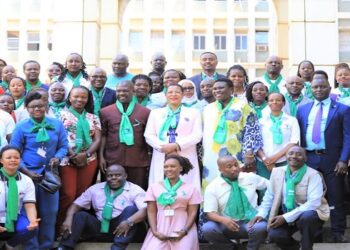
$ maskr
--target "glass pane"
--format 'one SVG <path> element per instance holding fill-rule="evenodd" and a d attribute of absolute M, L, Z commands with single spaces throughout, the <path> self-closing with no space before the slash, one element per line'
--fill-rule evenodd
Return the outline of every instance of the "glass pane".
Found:
<path fill-rule="evenodd" d="M 221 47 L 221 49 L 226 50 L 226 36 L 222 36 Z"/>
<path fill-rule="evenodd" d="M 247 50 L 247 36 L 242 36 L 242 50 Z"/>
<path fill-rule="evenodd" d="M 257 31 L 256 34 L 256 43 L 259 44 L 268 44 L 268 32 L 266 31 Z"/>
<path fill-rule="evenodd" d="M 205 36 L 201 36 L 200 39 L 201 37 L 200 42 L 200 49 L 204 50 L 205 48 Z"/>
<path fill-rule="evenodd" d="M 236 36 L 235 39 L 235 48 L 236 50 L 240 50 L 241 48 L 241 37 L 240 36 Z"/>

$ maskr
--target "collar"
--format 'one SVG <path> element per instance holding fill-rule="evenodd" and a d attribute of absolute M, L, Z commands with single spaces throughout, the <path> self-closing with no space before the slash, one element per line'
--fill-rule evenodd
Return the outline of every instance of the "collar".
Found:
<path fill-rule="evenodd" d="M 321 101 L 321 102 L 315 99 L 314 101 L 314 105 L 317 105 L 322 102 L 324 106 L 326 106 L 330 105 L 331 101 L 331 98 L 329 97 L 325 99 Z"/>
<path fill-rule="evenodd" d="M 0 172 L 0 180 L 3 181 L 7 181 L 7 177 L 4 176 L 2 172 Z M 15 179 L 17 180 L 15 181 L 18 181 L 22 179 L 21 174 L 19 171 L 18 173 Z"/>
<path fill-rule="evenodd" d="M 217 79 L 218 75 L 218 73 L 216 72 L 211 76 L 206 75 L 204 72 L 201 72 L 201 76 L 202 80 L 207 78 L 208 77 L 215 79 Z"/>
<path fill-rule="evenodd" d="M 126 180 L 124 187 L 124 191 L 129 191 L 131 188 L 131 186 L 129 182 L 127 181 Z M 100 189 L 104 189 L 104 186 L 108 183 L 106 182 L 101 182 L 103 183 L 99 183 L 101 184 Z"/>

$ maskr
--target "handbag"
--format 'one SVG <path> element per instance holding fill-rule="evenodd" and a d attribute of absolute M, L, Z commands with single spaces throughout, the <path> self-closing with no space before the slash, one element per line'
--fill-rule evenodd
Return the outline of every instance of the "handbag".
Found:
<path fill-rule="evenodd" d="M 60 188 L 61 186 L 61 180 L 58 173 L 58 166 L 53 164 L 49 164 L 45 169 L 44 176 L 42 180 L 38 185 L 46 191 L 52 194 L 56 193 Z"/>

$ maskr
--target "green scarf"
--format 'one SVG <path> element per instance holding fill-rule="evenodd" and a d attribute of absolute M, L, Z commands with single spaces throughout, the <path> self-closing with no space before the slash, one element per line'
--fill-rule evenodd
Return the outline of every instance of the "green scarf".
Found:
<path fill-rule="evenodd" d="M 285 172 L 286 190 L 286 201 L 285 205 L 287 209 L 288 212 L 294 209 L 295 207 L 295 186 L 301 181 L 307 170 L 307 166 L 305 163 L 302 167 L 295 172 L 294 177 L 295 178 L 291 177 L 291 171 L 289 165 L 287 167 L 286 174 Z"/>
<path fill-rule="evenodd" d="M 148 94 L 144 99 L 143 97 L 143 101 L 142 99 L 141 103 L 138 103 L 141 105 L 145 107 L 146 107 L 146 106 L 148 103 L 150 99 Z"/>
<path fill-rule="evenodd" d="M 66 103 L 67 102 L 58 102 L 60 103 L 54 102 L 50 102 L 49 105 L 52 109 L 54 112 L 55 117 L 58 118 L 60 117 L 60 111 L 65 107 Z"/>
<path fill-rule="evenodd" d="M 129 146 L 134 145 L 134 136 L 133 127 L 129 118 L 129 116 L 133 113 L 135 106 L 137 103 L 137 99 L 134 95 L 133 97 L 127 108 L 126 112 L 124 112 L 124 108 L 122 104 L 123 103 L 120 103 L 118 99 L 116 102 L 116 106 L 119 111 L 122 115 L 119 129 L 119 137 L 120 143 L 124 143 Z"/>
<path fill-rule="evenodd" d="M 118 188 L 119 189 L 114 190 L 114 192 L 111 196 L 111 192 L 110 188 L 107 183 L 105 184 L 104 188 L 104 192 L 106 197 L 106 201 L 102 211 L 102 216 L 101 227 L 100 232 L 104 233 L 108 233 L 109 232 L 110 220 L 112 219 L 113 209 L 114 205 L 113 204 L 114 200 L 124 191 L 124 187 L 125 183 L 124 181 L 123 185 Z"/>
<path fill-rule="evenodd" d="M 305 82 L 304 87 L 305 85 L 305 92 L 307 97 L 311 100 L 315 99 L 314 98 L 314 97 L 311 90 L 311 83 L 309 82 Z"/>
<path fill-rule="evenodd" d="M 21 98 L 16 101 L 18 102 L 15 102 L 16 109 L 17 109 L 21 107 L 25 100 L 25 96 L 21 97 Z"/>
<path fill-rule="evenodd" d="M 245 193 L 244 194 L 244 189 L 238 185 L 238 180 L 233 181 L 226 177 L 221 174 L 221 178 L 226 181 L 225 182 L 231 186 L 231 191 L 224 210 L 224 214 L 234 219 L 243 220 L 248 221 L 246 220 L 250 220 L 255 217 L 255 216 L 257 212 L 251 205 Z"/>
<path fill-rule="evenodd" d="M 303 94 L 300 94 L 298 98 L 294 100 L 288 93 L 284 95 L 286 96 L 285 97 L 289 104 L 290 114 L 291 116 L 296 117 L 297 113 L 297 105 L 302 101 L 304 97 Z"/>
<path fill-rule="evenodd" d="M 75 110 L 71 107 L 69 107 L 69 111 L 78 119 L 76 126 L 76 138 L 75 142 L 76 146 L 75 153 L 79 153 L 82 149 L 88 148 L 92 142 L 92 141 L 90 137 L 90 127 L 89 123 L 86 119 L 86 115 L 87 113 L 85 110 L 80 114 Z"/>
<path fill-rule="evenodd" d="M 350 97 L 350 88 L 345 88 L 341 86 L 339 86 L 339 91 L 341 92 L 340 97 L 343 98 Z"/>
<path fill-rule="evenodd" d="M 94 99 L 94 114 L 98 116 L 99 116 L 99 114 L 101 107 L 103 97 L 104 93 L 104 89 L 101 89 L 101 90 L 97 92 L 94 87 L 91 87 L 91 91 L 93 95 Z"/>
<path fill-rule="evenodd" d="M 5 81 L 0 81 L 0 87 L 2 87 L 6 92 L 8 89 L 8 83 Z"/>
<path fill-rule="evenodd" d="M 191 103 L 182 103 L 183 106 L 187 107 L 191 107 L 197 103 L 199 101 L 197 100 Z"/>
<path fill-rule="evenodd" d="M 277 117 L 270 114 L 270 118 L 272 122 L 272 126 L 270 128 L 271 133 L 272 131 L 273 137 L 273 144 L 282 144 L 283 140 L 283 135 L 281 129 L 282 122 L 282 118 L 283 112 L 281 112 Z"/>
<path fill-rule="evenodd" d="M 41 80 L 37 80 L 34 86 L 28 81 L 26 81 L 26 91 L 28 92 L 32 90 L 34 88 L 41 88 L 39 87 L 43 84 L 39 81 Z"/>
<path fill-rule="evenodd" d="M 83 76 L 81 70 L 78 75 L 74 78 L 69 72 L 66 73 L 66 77 L 73 82 L 73 87 L 80 86 L 80 78 L 84 77 Z"/>
<path fill-rule="evenodd" d="M 163 192 L 157 199 L 158 204 L 162 205 L 160 206 L 165 206 L 172 205 L 176 200 L 177 192 L 176 192 L 180 187 L 182 185 L 182 181 L 180 178 L 178 181 L 174 186 L 171 186 L 171 184 L 168 178 L 165 178 L 163 181 L 164 186 L 166 190 L 166 192 Z"/>
<path fill-rule="evenodd" d="M 222 105 L 220 102 L 216 101 L 216 104 L 219 111 L 220 117 L 219 117 L 213 137 L 214 142 L 219 143 L 217 144 L 222 144 L 226 142 L 227 132 L 226 113 L 226 112 L 231 106 L 234 101 L 235 98 L 233 96 L 232 98 L 223 110 Z"/>
<path fill-rule="evenodd" d="M 267 102 L 265 101 L 260 105 L 259 106 L 257 105 L 253 102 L 250 103 L 250 105 L 255 111 L 258 118 L 258 119 L 262 118 L 262 110 L 267 106 Z"/>
<path fill-rule="evenodd" d="M 51 124 L 47 123 L 46 118 L 45 116 L 41 123 L 39 123 L 35 121 L 35 120 L 31 118 L 31 120 L 34 125 L 31 129 L 31 133 L 35 133 L 37 132 L 36 138 L 36 142 L 46 142 L 50 140 L 47 130 L 48 129 L 54 130 L 56 128 Z"/>
<path fill-rule="evenodd" d="M 177 126 L 177 120 L 176 118 L 177 114 L 180 114 L 182 105 L 181 105 L 174 111 L 168 106 L 166 107 L 167 111 L 167 115 L 166 119 L 163 124 L 160 130 L 158 138 L 163 141 L 165 141 L 166 137 L 166 133 L 168 132 L 170 128 L 175 129 Z"/>
<path fill-rule="evenodd" d="M 14 232 L 15 230 L 14 226 L 16 219 L 17 221 L 18 213 L 18 188 L 16 180 L 18 174 L 16 171 L 16 174 L 12 176 L 9 176 L 6 171 L 2 167 L 0 170 L 7 179 L 8 181 L 8 191 L 6 205 L 6 217 L 5 228 L 6 228 L 8 232 Z"/>
<path fill-rule="evenodd" d="M 265 81 L 270 84 L 269 91 L 269 93 L 280 93 L 279 87 L 278 86 L 279 84 L 282 80 L 283 79 L 281 75 L 280 74 L 274 82 L 273 83 L 270 79 L 267 72 L 265 72 L 264 77 L 263 75 Z"/>

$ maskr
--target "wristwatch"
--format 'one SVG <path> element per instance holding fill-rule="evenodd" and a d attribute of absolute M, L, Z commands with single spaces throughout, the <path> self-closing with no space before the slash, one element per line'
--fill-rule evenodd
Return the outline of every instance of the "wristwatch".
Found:
<path fill-rule="evenodd" d="M 132 227 L 134 224 L 134 222 L 128 218 L 126 221 L 129 227 Z"/>

